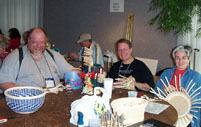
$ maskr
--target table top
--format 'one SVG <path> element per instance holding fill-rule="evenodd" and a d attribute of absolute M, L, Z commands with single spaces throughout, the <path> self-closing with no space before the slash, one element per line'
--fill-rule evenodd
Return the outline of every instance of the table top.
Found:
<path fill-rule="evenodd" d="M 80 90 L 76 90 L 71 93 L 64 91 L 57 94 L 50 93 L 46 95 L 45 101 L 43 106 L 37 112 L 29 114 L 19 114 L 12 111 L 6 104 L 5 98 L 1 97 L 0 98 L 0 117 L 4 117 L 9 119 L 6 123 L 0 124 L 0 126 L 13 127 L 13 126 L 18 127 L 66 127 L 73 126 L 69 123 L 70 115 L 70 105 L 73 101 L 82 97 L 84 95 L 82 95 Z M 148 114 L 150 113 L 145 113 L 145 120 L 151 119 L 155 119 L 162 122 L 167 124 L 172 125 L 176 122 L 177 118 L 177 113 L 175 109 L 171 106 L 169 106 L 166 110 L 162 112 L 158 115 Z M 112 98 L 113 100 L 121 97 L 126 97 L 128 96 L 127 92 L 129 91 L 127 90 L 120 89 L 116 89 L 114 90 L 113 91 Z M 162 103 L 166 103 L 167 102 L 161 101 Z"/>

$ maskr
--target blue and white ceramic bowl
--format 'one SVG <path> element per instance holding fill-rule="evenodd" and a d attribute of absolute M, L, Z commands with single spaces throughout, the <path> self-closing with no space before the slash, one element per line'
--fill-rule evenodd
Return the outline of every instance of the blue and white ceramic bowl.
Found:
<path fill-rule="evenodd" d="M 38 87 L 26 86 L 22 86 L 24 87 L 16 87 L 10 88 L 8 89 L 4 92 L 7 104 L 14 112 L 22 114 L 27 114 L 32 113 L 38 110 L 43 105 L 45 98 L 45 94 L 46 94 L 42 88 Z"/>

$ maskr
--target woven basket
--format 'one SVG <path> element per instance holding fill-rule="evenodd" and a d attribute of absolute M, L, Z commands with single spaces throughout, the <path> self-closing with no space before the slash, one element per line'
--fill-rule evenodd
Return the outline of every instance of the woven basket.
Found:
<path fill-rule="evenodd" d="M 115 112 L 119 115 L 123 115 L 124 119 L 123 123 L 125 126 L 129 126 L 138 122 L 140 122 L 144 120 L 144 114 L 145 108 L 148 103 L 145 99 L 132 97 L 124 97 L 126 98 L 122 98 L 116 99 L 111 102 L 111 106 L 113 110 L 113 112 Z"/>

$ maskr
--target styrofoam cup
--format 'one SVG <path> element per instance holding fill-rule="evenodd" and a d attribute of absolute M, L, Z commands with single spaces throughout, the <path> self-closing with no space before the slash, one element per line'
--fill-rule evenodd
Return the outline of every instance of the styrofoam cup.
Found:
<path fill-rule="evenodd" d="M 113 79 L 111 78 L 105 78 L 104 81 L 104 85 L 105 93 L 108 98 L 111 98 L 112 96 L 112 91 L 113 83 Z"/>

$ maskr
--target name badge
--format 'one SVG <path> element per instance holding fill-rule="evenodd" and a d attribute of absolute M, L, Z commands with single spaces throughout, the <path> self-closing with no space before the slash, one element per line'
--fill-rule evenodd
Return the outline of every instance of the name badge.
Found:
<path fill-rule="evenodd" d="M 54 79 L 52 78 L 46 78 L 45 81 L 47 89 L 48 88 L 55 87 Z"/>

